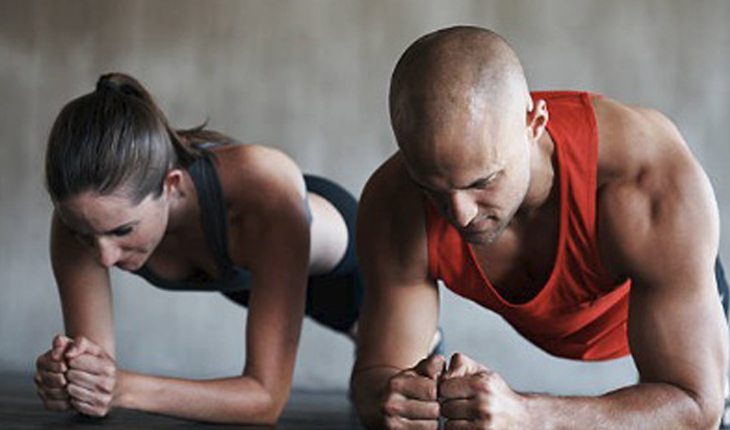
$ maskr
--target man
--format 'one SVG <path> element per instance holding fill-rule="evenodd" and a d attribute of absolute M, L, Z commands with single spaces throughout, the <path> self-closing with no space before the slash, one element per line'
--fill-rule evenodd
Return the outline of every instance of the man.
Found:
<path fill-rule="evenodd" d="M 529 93 L 519 60 L 504 40 L 490 30 L 457 26 L 426 35 L 409 47 L 398 62 L 392 77 L 389 100 L 392 125 L 400 149 L 372 175 L 364 191 L 359 212 L 358 246 L 366 287 L 360 327 L 360 345 L 351 383 L 354 402 L 363 421 L 371 428 L 436 429 L 441 416 L 447 429 L 531 429 L 535 428 L 616 429 L 717 429 L 723 409 L 723 392 L 728 359 L 727 330 L 717 292 L 714 265 L 718 249 L 718 214 L 710 183 L 673 124 L 660 113 L 586 93 L 570 92 Z M 581 360 L 605 360 L 632 354 L 641 381 L 597 397 L 564 397 L 514 392 L 498 373 L 462 354 L 425 357 L 439 316 L 437 282 L 440 278 L 452 291 L 498 313 L 529 341 L 555 356 Z"/>

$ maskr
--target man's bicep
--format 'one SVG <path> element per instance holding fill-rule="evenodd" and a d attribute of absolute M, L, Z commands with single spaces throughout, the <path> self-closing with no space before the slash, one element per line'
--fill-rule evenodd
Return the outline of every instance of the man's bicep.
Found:
<path fill-rule="evenodd" d="M 426 355 L 438 322 L 439 300 L 438 291 L 435 280 L 429 279 L 425 246 L 425 241 L 401 236 L 397 233 L 372 230 L 365 234 L 358 234 L 358 252 L 364 284 L 364 298 L 359 320 L 358 337 L 359 342 L 357 367 L 388 366 L 403 368 L 411 367 Z"/>
<path fill-rule="evenodd" d="M 603 192 L 599 210 L 602 256 L 612 263 L 615 273 L 632 279 L 628 326 L 628 335 L 632 354 L 643 382 L 666 382 L 702 398 L 721 398 L 727 363 L 727 331 L 718 295 L 714 272 L 718 233 L 716 208 L 709 182 L 696 161 L 678 145 L 668 145 L 678 150 L 643 168 L 639 177 L 606 187 Z"/>
<path fill-rule="evenodd" d="M 429 348 L 437 325 L 439 305 L 438 290 L 434 284 L 424 283 L 410 285 L 400 284 L 384 285 L 377 287 L 371 285 L 365 296 L 358 331 L 359 347 L 356 368 L 362 368 L 381 366 L 395 367 L 401 369 L 411 367 L 430 353 Z"/>
<path fill-rule="evenodd" d="M 378 170 L 369 181 L 363 193 L 358 212 L 357 247 L 364 283 L 364 301 L 358 328 L 359 344 L 357 367 L 362 368 L 382 365 L 401 368 L 410 367 L 426 355 L 438 321 L 438 292 L 435 281 L 429 278 L 426 233 L 422 197 L 407 177 L 397 158 L 393 158 Z"/>

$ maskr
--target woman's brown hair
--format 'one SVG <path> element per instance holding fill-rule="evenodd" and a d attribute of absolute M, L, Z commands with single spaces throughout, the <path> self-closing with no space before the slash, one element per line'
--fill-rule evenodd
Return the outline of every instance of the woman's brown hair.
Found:
<path fill-rule="evenodd" d="M 197 159 L 209 154 L 199 146 L 203 143 L 232 144 L 236 141 L 222 134 L 204 128 L 205 124 L 189 130 L 176 130 L 170 126 L 164 114 L 144 87 L 133 77 L 120 73 L 108 73 L 98 79 L 95 91 L 72 100 L 60 112 L 51 129 L 46 150 L 45 171 L 47 189 L 53 201 L 58 202 L 87 190 L 106 195 L 121 190 L 137 204 L 150 194 L 157 197 L 161 194 L 163 181 L 171 168 L 186 168 Z"/>

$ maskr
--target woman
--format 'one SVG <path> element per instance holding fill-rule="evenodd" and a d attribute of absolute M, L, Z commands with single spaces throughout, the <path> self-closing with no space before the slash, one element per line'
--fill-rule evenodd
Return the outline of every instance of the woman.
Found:
<path fill-rule="evenodd" d="M 52 348 L 37 358 L 36 385 L 47 409 L 72 410 L 100 417 L 116 406 L 204 421 L 246 423 L 275 423 L 289 394 L 303 314 L 343 334 L 353 334 L 362 290 L 353 247 L 356 200 L 344 190 L 326 179 L 304 176 L 293 161 L 280 152 L 260 146 L 235 144 L 232 139 L 202 127 L 182 131 L 173 129 L 146 90 L 131 76 L 115 73 L 100 77 L 95 91 L 71 101 L 60 113 L 50 133 L 46 157 L 46 182 L 54 207 L 51 231 L 51 260 L 61 298 L 66 334 L 53 339 Z M 241 376 L 210 380 L 188 380 L 140 374 L 116 368 L 109 271 L 112 266 L 140 275 L 158 287 L 173 290 L 218 290 L 235 302 L 248 307 L 245 368 Z"/>

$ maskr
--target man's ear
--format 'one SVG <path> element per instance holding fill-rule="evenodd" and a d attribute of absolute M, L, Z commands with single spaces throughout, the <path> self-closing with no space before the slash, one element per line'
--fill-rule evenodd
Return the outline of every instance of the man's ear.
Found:
<path fill-rule="evenodd" d="M 549 120 L 549 115 L 547 107 L 547 103 L 542 98 L 529 104 L 526 119 L 528 129 L 530 136 L 529 136 L 532 141 L 537 141 L 542 135 Z"/>

